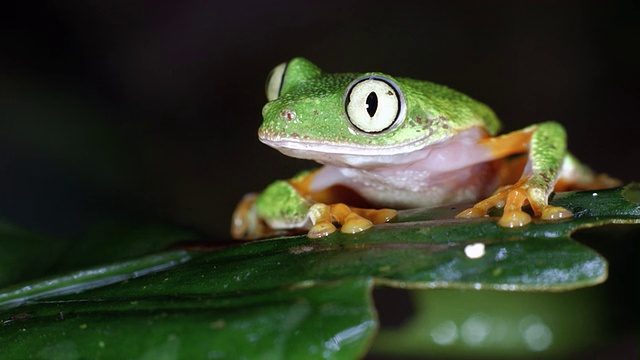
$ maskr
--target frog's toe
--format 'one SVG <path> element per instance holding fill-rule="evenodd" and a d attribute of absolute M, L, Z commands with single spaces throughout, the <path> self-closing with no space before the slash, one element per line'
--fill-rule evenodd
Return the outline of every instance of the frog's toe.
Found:
<path fill-rule="evenodd" d="M 355 213 L 351 213 L 347 215 L 341 228 L 341 233 L 348 233 L 353 234 L 364 231 L 369 228 L 373 227 L 373 222 Z"/>
<path fill-rule="evenodd" d="M 551 221 L 564 219 L 572 217 L 572 212 L 562 207 L 547 205 L 542 211 L 540 218 L 543 220 L 551 220 Z"/>
<path fill-rule="evenodd" d="M 379 209 L 368 209 L 352 208 L 351 210 L 358 214 L 364 218 L 369 220 L 374 224 L 382 224 L 390 221 L 397 216 L 397 211 L 393 209 L 385 209 L 387 208 Z"/>
<path fill-rule="evenodd" d="M 389 221 L 397 215 L 397 211 L 390 209 L 368 209 L 352 208 L 342 203 L 329 205 L 318 203 L 312 206 L 309 212 L 309 216 L 313 225 L 308 234 L 308 238 L 318 238 L 326 236 L 336 231 L 337 229 L 334 223 L 339 224 L 341 233 L 348 233 L 353 234 L 358 233 L 370 228 L 375 224 L 381 224 Z"/>
<path fill-rule="evenodd" d="M 309 211 L 309 217 L 313 225 L 307 234 L 309 238 L 315 239 L 327 236 L 336 231 L 337 229 L 333 224 L 333 218 L 330 206 L 325 204 L 317 203 L 312 205 Z"/>
<path fill-rule="evenodd" d="M 511 228 L 523 226 L 531 222 L 531 216 L 520 209 L 513 209 L 507 210 L 505 206 L 505 210 L 502 217 L 498 222 L 499 225 L 503 227 L 507 227 Z M 570 218 L 572 217 L 572 212 L 562 207 L 553 206 L 549 205 L 545 205 L 540 213 L 536 215 L 539 219 L 547 221 L 555 221 Z"/>
<path fill-rule="evenodd" d="M 319 222 L 312 226 L 307 235 L 309 238 L 314 239 L 325 237 L 336 231 L 338 229 L 330 222 Z"/>
<path fill-rule="evenodd" d="M 473 207 L 463 211 L 456 215 L 456 218 L 478 218 L 483 217 L 487 215 L 487 211 L 483 209 Z"/>
<path fill-rule="evenodd" d="M 370 228 L 375 224 L 382 224 L 390 221 L 397 216 L 397 211 L 393 209 L 373 209 L 351 208 L 343 204 L 336 204 L 336 212 L 338 221 L 342 224 L 341 232 L 354 234 Z"/>
<path fill-rule="evenodd" d="M 508 195 L 509 191 L 508 189 L 501 189 L 493 195 L 488 198 L 477 203 L 471 208 L 465 210 L 456 215 L 456 218 L 477 218 L 487 216 L 489 210 L 493 208 L 499 208 L 504 206 Z"/>
<path fill-rule="evenodd" d="M 525 225 L 531 222 L 531 216 L 525 212 L 521 210 L 514 210 L 510 211 L 505 211 L 502 216 L 498 222 L 499 226 L 511 228 L 520 227 Z"/>
<path fill-rule="evenodd" d="M 530 196 L 531 193 L 536 193 L 518 184 L 516 184 L 500 192 L 501 196 L 506 196 L 506 200 L 504 204 L 504 209 L 502 217 L 498 222 L 499 226 L 511 228 L 521 227 L 530 223 L 532 217 L 521 209 L 529 201 L 531 201 Z"/>

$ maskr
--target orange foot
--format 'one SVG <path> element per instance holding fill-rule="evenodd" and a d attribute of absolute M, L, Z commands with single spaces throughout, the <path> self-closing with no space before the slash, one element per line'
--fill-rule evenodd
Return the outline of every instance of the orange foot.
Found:
<path fill-rule="evenodd" d="M 498 222 L 499 226 L 512 228 L 523 226 L 531 222 L 531 216 L 522 210 L 523 205 L 531 204 L 535 216 L 543 220 L 548 220 L 553 221 L 572 217 L 572 213 L 567 209 L 560 207 L 548 205 L 546 194 L 538 189 L 534 187 L 527 186 L 526 181 L 518 181 L 516 184 L 500 189 L 492 196 L 474 205 L 473 207 L 462 212 L 457 215 L 458 218 L 474 218 L 486 216 L 488 211 L 492 208 L 504 208 L 502 216 Z"/>
<path fill-rule="evenodd" d="M 389 221 L 397 215 L 397 211 L 390 209 L 365 209 L 349 207 L 347 205 L 340 203 L 329 205 L 319 203 L 315 203 L 311 208 L 309 212 L 313 225 L 308 234 L 308 238 L 319 238 L 324 237 L 336 231 L 337 229 L 333 222 L 337 222 L 341 226 L 340 231 L 343 233 L 349 233 L 353 234 L 361 232 L 371 227 L 375 224 L 381 224 Z"/>

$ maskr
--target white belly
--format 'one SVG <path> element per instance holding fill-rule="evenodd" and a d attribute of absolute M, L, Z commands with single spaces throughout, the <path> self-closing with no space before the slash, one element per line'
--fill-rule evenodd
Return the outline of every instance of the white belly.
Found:
<path fill-rule="evenodd" d="M 337 183 L 351 188 L 376 207 L 406 208 L 425 207 L 431 207 L 439 205 L 473 201 L 491 194 L 497 188 L 497 176 L 493 166 L 489 163 L 483 163 L 445 173 L 435 174 L 409 170 L 400 170 L 392 177 L 385 177 L 372 172 L 349 168 L 326 168 L 322 170 L 338 173 L 341 180 Z"/>
<path fill-rule="evenodd" d="M 404 158 L 397 155 L 396 162 L 369 166 L 364 168 L 339 164 L 327 164 L 316 174 L 311 184 L 311 191 L 318 191 L 339 184 L 351 188 L 377 207 L 409 208 L 418 207 L 430 207 L 438 205 L 472 201 L 490 195 L 497 187 L 497 172 L 492 162 L 495 158 L 486 147 L 478 145 L 479 131 L 467 131 L 445 142 L 424 148 L 406 155 Z"/>

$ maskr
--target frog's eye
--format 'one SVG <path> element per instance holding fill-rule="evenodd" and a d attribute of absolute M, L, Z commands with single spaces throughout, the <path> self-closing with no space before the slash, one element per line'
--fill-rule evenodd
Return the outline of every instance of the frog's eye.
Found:
<path fill-rule="evenodd" d="M 345 101 L 346 114 L 350 123 L 359 130 L 368 133 L 379 133 L 389 129 L 398 124 L 404 119 L 406 105 L 402 92 L 398 89 L 397 85 L 390 80 L 382 77 L 374 76 L 369 76 L 358 79 L 350 84 L 346 92 Z"/>
<path fill-rule="evenodd" d="M 279 96 L 282 86 L 285 72 L 288 64 L 284 62 L 275 67 L 269 74 L 265 86 L 266 96 L 269 101 L 276 100 Z"/>

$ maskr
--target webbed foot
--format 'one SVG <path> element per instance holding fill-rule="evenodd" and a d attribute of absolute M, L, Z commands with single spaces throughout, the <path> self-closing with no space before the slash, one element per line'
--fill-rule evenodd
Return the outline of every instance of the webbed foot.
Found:
<path fill-rule="evenodd" d="M 511 228 L 523 226 L 531 222 L 531 216 L 522 210 L 523 206 L 530 204 L 534 212 L 534 216 L 543 220 L 555 221 L 572 217 L 571 211 L 561 207 L 549 205 L 547 201 L 548 196 L 545 191 L 529 184 L 526 178 L 513 185 L 505 187 L 499 190 L 493 195 L 486 199 L 477 203 L 473 207 L 458 214 L 456 218 L 474 218 L 486 216 L 489 210 L 493 208 L 503 208 L 503 214 L 498 222 L 499 226 Z"/>
<path fill-rule="evenodd" d="M 317 203 L 310 208 L 309 214 L 313 225 L 308 233 L 308 238 L 319 238 L 327 236 L 337 230 L 337 228 L 334 223 L 340 224 L 340 232 L 355 234 L 370 228 L 375 224 L 379 224 L 387 222 L 394 218 L 397 214 L 396 210 L 388 209 L 365 209 L 350 207 L 341 203 L 329 205 Z"/>

